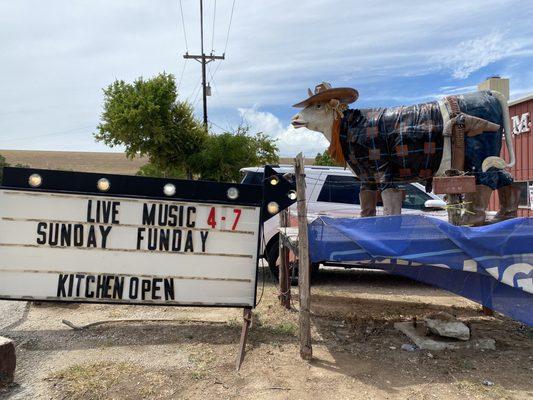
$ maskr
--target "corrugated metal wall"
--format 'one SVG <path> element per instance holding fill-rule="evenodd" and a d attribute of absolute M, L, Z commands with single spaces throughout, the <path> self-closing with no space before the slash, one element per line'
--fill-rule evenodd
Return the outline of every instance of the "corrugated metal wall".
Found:
<path fill-rule="evenodd" d="M 518 135 L 513 135 L 513 142 L 517 161 L 515 166 L 510 170 L 516 182 L 523 181 L 533 181 L 533 128 L 530 124 L 529 131 Z M 529 112 L 529 121 L 532 121 L 533 115 L 533 99 L 516 104 L 509 107 L 510 115 L 520 117 L 525 113 Z M 518 216 L 533 217 L 533 211 L 528 207 L 519 206 Z M 497 193 L 494 191 L 489 206 L 489 210 L 498 210 L 499 204 Z M 505 143 L 502 147 L 502 156 L 507 162 L 509 159 L 508 152 Z"/>

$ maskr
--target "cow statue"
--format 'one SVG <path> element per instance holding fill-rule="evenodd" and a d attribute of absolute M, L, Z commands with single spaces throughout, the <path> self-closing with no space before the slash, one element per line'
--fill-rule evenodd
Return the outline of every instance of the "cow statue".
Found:
<path fill-rule="evenodd" d="M 495 91 L 483 91 L 447 97 L 441 100 L 414 105 L 388 108 L 348 109 L 348 104 L 355 102 L 359 93 L 353 88 L 332 88 L 330 84 L 324 82 L 316 86 L 314 94 L 309 88 L 308 98 L 294 105 L 302 110 L 291 119 L 294 128 L 305 128 L 322 133 L 330 143 L 329 153 L 338 162 L 349 167 L 362 182 L 360 192 L 361 216 L 375 216 L 379 189 L 386 215 L 400 215 L 404 193 L 396 188 L 399 182 L 425 182 L 427 190 L 431 190 L 432 177 L 443 176 L 452 170 L 452 156 L 462 156 L 461 173 L 475 176 L 476 192 L 464 194 L 465 211 L 463 224 L 480 225 L 485 223 L 487 207 L 493 190 L 498 189 L 500 205 L 495 221 L 516 217 L 520 191 L 513 184 L 512 176 L 505 169 L 513 166 L 515 161 L 507 102 L 503 95 Z M 452 145 L 451 132 L 458 123 L 464 131 L 462 146 Z M 508 164 L 500 156 L 503 131 L 510 160 Z"/>

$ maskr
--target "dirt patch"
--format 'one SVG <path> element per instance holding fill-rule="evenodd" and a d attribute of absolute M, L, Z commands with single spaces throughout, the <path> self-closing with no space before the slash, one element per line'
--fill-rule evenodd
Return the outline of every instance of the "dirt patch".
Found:
<path fill-rule="evenodd" d="M 0 397 L 16 399 L 134 399 L 196 399 L 200 398 L 243 399 L 290 399 L 294 398 L 349 399 L 533 399 L 533 346 L 529 330 L 522 325 L 502 316 L 486 317 L 475 303 L 408 280 L 375 272 L 330 270 L 322 273 L 312 289 L 312 327 L 314 358 L 309 364 L 299 358 L 297 300 L 293 299 L 294 310 L 286 311 L 277 304 L 277 287 L 271 282 L 267 282 L 261 303 L 254 312 L 245 361 L 240 372 L 234 371 L 242 314 L 241 310 L 227 309 L 45 304 L 40 306 L 31 305 L 22 321 L 0 332 L 16 342 L 19 362 L 15 385 L 0 390 Z M 408 342 L 407 338 L 393 328 L 394 322 L 419 318 L 436 311 L 449 312 L 470 325 L 476 335 L 496 339 L 497 351 L 479 351 L 469 350 L 434 352 L 401 350 L 401 345 Z M 104 325 L 82 331 L 74 331 L 61 324 L 61 319 L 68 319 L 78 324 L 117 318 L 164 318 L 207 321 L 203 323 L 186 322 L 118 324 Z"/>
<path fill-rule="evenodd" d="M 0 150 L 0 154 L 5 157 L 7 162 L 11 165 L 21 164 L 36 168 L 52 169 L 83 172 L 93 172 L 135 175 L 142 166 L 148 163 L 147 157 L 137 157 L 133 159 L 127 158 L 125 153 L 111 152 L 81 152 L 59 151 L 6 150 Z"/>
<path fill-rule="evenodd" d="M 76 400 L 96 400 L 106 398 L 114 398 L 135 399 L 151 397 L 156 398 L 168 398 L 174 395 L 179 388 L 179 382 L 174 382 L 169 374 L 164 371 L 160 372 L 148 370 L 140 366 L 124 362 L 111 363 L 110 362 L 81 365 L 74 365 L 56 373 L 46 379 L 52 386 L 56 392 L 61 393 L 62 398 Z"/>

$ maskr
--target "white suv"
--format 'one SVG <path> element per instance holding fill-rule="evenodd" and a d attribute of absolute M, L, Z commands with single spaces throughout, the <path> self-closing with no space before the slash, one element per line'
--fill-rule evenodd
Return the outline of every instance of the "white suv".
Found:
<path fill-rule="evenodd" d="M 306 179 L 306 196 L 308 212 L 310 217 L 321 215 L 336 217 L 359 217 L 361 210 L 359 200 L 360 182 L 350 170 L 340 167 L 318 166 L 305 166 Z M 447 214 L 444 208 L 446 204 L 441 198 L 432 193 L 426 193 L 423 185 L 416 183 L 398 184 L 398 187 L 406 191 L 406 197 L 402 206 L 402 214 L 424 214 L 447 220 Z M 272 272 L 277 277 L 277 270 L 279 247 L 279 216 L 275 216 L 267 221 L 264 226 L 265 245 L 262 250 Z M 240 170 L 243 175 L 242 183 L 263 185 L 264 167 L 248 167 Z M 280 173 L 294 173 L 293 165 L 280 165 L 273 168 Z M 296 205 L 290 206 L 291 226 L 296 225 Z M 377 215 L 383 214 L 382 204 L 378 202 Z"/>

